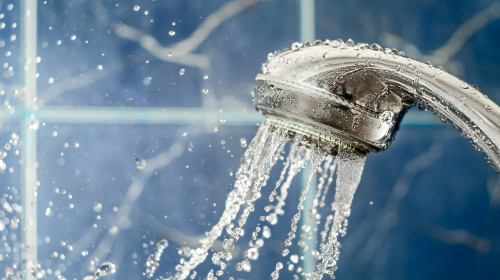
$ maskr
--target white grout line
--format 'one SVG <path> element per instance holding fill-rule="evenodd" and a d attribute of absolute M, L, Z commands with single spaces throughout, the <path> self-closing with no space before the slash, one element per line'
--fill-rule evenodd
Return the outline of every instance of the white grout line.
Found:
<path fill-rule="evenodd" d="M 307 41 L 312 42 L 316 39 L 315 36 L 315 0 L 299 0 L 299 41 L 303 42 Z M 317 245 L 317 236 L 312 236 L 311 238 L 307 238 L 307 233 L 300 234 L 302 240 L 307 246 L 307 251 L 303 253 L 304 259 L 302 265 L 303 272 L 312 272 L 316 264 L 316 260 L 312 255 L 312 250 L 316 249 Z M 302 211 L 302 224 L 311 226 L 311 228 L 315 228 L 313 224 L 315 221 L 311 216 L 310 212 L 313 206 L 314 195 L 308 195 L 304 203 L 304 207 Z M 307 182 L 307 177 L 310 171 L 308 165 L 302 173 L 303 188 L 305 188 L 305 182 Z M 310 188 L 313 190 L 317 189 L 316 179 L 313 179 L 310 184 Z"/>
<path fill-rule="evenodd" d="M 257 125 L 265 118 L 253 108 L 226 108 L 220 110 L 216 108 L 209 109 L 181 107 L 170 108 L 148 107 L 135 107 L 131 108 L 117 107 L 104 107 L 92 106 L 88 107 L 78 106 L 45 106 L 33 112 L 19 108 L 14 108 L 13 113 L 6 110 L 0 110 L 0 120 L 9 121 L 21 120 L 32 112 L 38 122 L 51 123 L 86 124 L 131 124 L 184 125 L 204 125 L 208 124 L 231 125 Z"/>
<path fill-rule="evenodd" d="M 316 39 L 315 36 L 315 0 L 299 0 L 299 41 L 303 42 L 308 41 L 312 42 Z"/>
<path fill-rule="evenodd" d="M 21 134 L 22 138 L 21 155 L 21 198 L 23 207 L 22 210 L 22 220 L 21 237 L 23 246 L 21 254 L 23 279 L 35 279 L 33 275 L 37 260 L 37 185 L 37 152 L 36 148 L 37 144 L 36 129 L 32 129 L 31 124 L 36 101 L 37 69 L 36 70 L 37 42 L 37 0 L 22 0 L 20 13 L 21 23 L 21 29 L 20 34 L 21 44 L 20 48 L 23 70 L 21 72 L 23 92 L 22 102 L 24 114 L 21 119 Z"/>

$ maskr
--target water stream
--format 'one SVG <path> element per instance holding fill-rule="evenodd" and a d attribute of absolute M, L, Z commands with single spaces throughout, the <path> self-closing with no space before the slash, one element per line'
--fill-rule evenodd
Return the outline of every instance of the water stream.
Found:
<path fill-rule="evenodd" d="M 284 268 L 293 273 L 294 279 L 322 279 L 325 274 L 333 278 L 340 251 L 340 244 L 338 237 L 346 234 L 347 220 L 350 214 L 350 207 L 362 174 L 365 156 L 340 147 L 336 158 L 326 152 L 332 150 L 331 144 L 321 142 L 308 148 L 300 147 L 301 135 L 296 135 L 292 142 L 288 140 L 287 130 L 271 122 L 264 121 L 242 158 L 241 165 L 236 174 L 236 179 L 233 190 L 228 194 L 223 213 L 218 221 L 200 242 L 200 246 L 181 253 L 181 260 L 175 268 L 175 272 L 168 280 L 193 279 L 200 275 L 195 269 L 209 258 L 214 265 L 205 278 L 214 280 L 223 275 L 232 279 L 231 272 L 235 270 L 250 272 L 253 261 L 258 265 L 259 252 L 271 235 L 271 229 L 285 212 L 285 204 L 292 181 L 301 171 L 308 172 L 306 185 L 301 192 L 298 204 L 294 207 L 287 207 L 296 211 L 291 221 L 288 236 L 283 242 L 282 260 L 277 260 L 274 271 L 270 274 L 272 279 L 279 279 L 280 271 Z M 261 191 L 266 185 L 275 186 L 267 198 L 269 203 L 264 209 L 265 214 L 254 219 L 259 219 L 258 225 L 252 230 L 246 228 L 249 217 L 255 210 L 255 204 L 262 195 Z M 305 215 L 309 215 L 314 223 L 300 226 L 305 202 L 309 192 L 316 192 L 308 196 L 313 198 L 312 207 Z M 279 161 L 284 163 L 279 178 L 276 182 L 268 182 L 271 170 Z M 250 240 L 242 256 L 237 255 L 235 245 L 244 236 L 249 234 Z M 153 276 L 155 268 L 159 266 L 159 256 L 153 256 L 146 274 L 148 278 Z M 317 263 L 313 271 L 305 271 L 299 263 L 310 257 Z M 308 248 L 303 243 L 303 238 L 321 241 L 313 248 Z M 220 238 L 223 243 L 223 251 L 212 251 L 213 243 Z M 335 196 L 326 215 L 322 214 L 327 206 L 327 197 Z M 333 180 L 336 173 L 335 195 L 331 186 Z M 234 268 L 227 265 L 233 258 L 236 263 Z M 299 229 L 302 231 L 300 240 L 296 242 Z M 287 150 L 289 155 L 283 156 Z M 290 148 L 285 147 L 291 142 Z M 292 250 L 299 251 L 292 254 Z"/>

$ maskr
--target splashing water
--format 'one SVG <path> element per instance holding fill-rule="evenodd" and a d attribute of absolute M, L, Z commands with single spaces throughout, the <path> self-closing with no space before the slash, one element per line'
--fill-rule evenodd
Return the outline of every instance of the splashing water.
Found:
<path fill-rule="evenodd" d="M 265 215 L 259 217 L 260 222 L 251 233 L 248 248 L 244 251 L 242 260 L 236 263 L 234 270 L 251 272 L 251 262 L 259 259 L 259 250 L 264 246 L 265 240 L 271 237 L 271 227 L 277 223 L 279 217 L 285 213 L 284 208 L 289 189 L 294 178 L 302 170 L 308 167 L 307 182 L 301 193 L 291 224 L 288 236 L 285 240 L 282 255 L 287 260 L 276 262 L 275 269 L 271 275 L 271 279 L 279 279 L 281 269 L 287 268 L 282 263 L 287 263 L 288 271 L 294 272 L 294 279 L 298 279 L 300 274 L 304 279 L 320 280 L 326 274 L 333 278 L 339 256 L 339 235 L 345 236 L 351 203 L 360 180 L 364 164 L 365 156 L 338 146 L 338 155 L 335 159 L 326 152 L 334 148 L 331 144 L 320 142 L 311 144 L 308 150 L 299 145 L 303 136 L 296 134 L 293 140 L 288 155 L 284 161 L 280 176 L 268 198 L 270 204 L 264 207 Z M 197 274 L 195 268 L 207 259 L 216 240 L 223 235 L 223 250 L 212 252 L 211 262 L 217 267 L 215 274 L 213 269 L 207 274 L 206 279 L 216 280 L 218 276 L 224 275 L 229 261 L 237 257 L 234 248 L 237 241 L 245 235 L 245 226 L 251 213 L 255 211 L 255 203 L 261 196 L 261 191 L 268 181 L 271 168 L 282 158 L 288 138 L 288 130 L 270 122 L 264 121 L 242 158 L 240 167 L 236 174 L 234 188 L 228 195 L 223 213 L 219 220 L 200 242 L 200 247 L 189 250 L 189 254 L 181 253 L 182 259 L 175 269 L 175 274 L 166 279 L 172 280 L 193 279 Z M 159 264 L 159 259 L 163 250 L 157 250 L 155 245 L 155 251 L 148 259 L 146 274 L 148 278 L 152 277 Z M 329 214 L 322 217 L 319 210 L 325 207 L 329 190 L 336 172 L 335 196 L 331 204 Z M 305 258 L 313 258 L 317 263 L 312 271 L 305 271 L 297 264 Z M 303 258 L 295 254 L 289 255 L 294 249 L 293 245 L 298 229 L 302 230 L 299 246 Z M 319 234 L 317 248 L 309 248 L 301 243 L 305 239 L 311 239 Z M 299 227 L 299 223 L 303 215 L 309 215 L 314 223 Z M 312 209 L 305 212 L 305 202 L 309 192 L 313 195 Z M 315 180 L 317 172 L 319 180 Z"/>

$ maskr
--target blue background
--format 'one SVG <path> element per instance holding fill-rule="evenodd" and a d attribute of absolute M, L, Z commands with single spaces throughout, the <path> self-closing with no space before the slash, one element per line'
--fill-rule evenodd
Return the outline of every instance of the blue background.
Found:
<path fill-rule="evenodd" d="M 38 1 L 38 103 L 41 108 L 78 110 L 85 107 L 101 110 L 153 108 L 188 112 L 186 118 L 201 115 L 200 121 L 187 123 L 181 119 L 161 124 L 108 121 L 71 123 L 64 114 L 53 120 L 41 120 L 38 136 L 38 157 L 39 263 L 51 280 L 58 269 L 68 279 L 81 279 L 95 270 L 89 266 L 99 247 L 105 249 L 98 263 L 109 260 L 117 265 L 117 272 L 107 279 L 144 279 L 145 262 L 155 243 L 166 237 L 171 243 L 164 253 L 156 277 L 172 275 L 179 258 L 176 250 L 184 244 L 170 239 L 173 230 L 188 236 L 200 236 L 218 220 L 244 150 L 240 143 L 241 137 L 250 142 L 261 119 L 254 111 L 250 94 L 255 77 L 269 52 L 287 47 L 299 39 L 299 4 L 295 1 L 277 0 L 261 1 L 221 23 L 194 51 L 208 58 L 209 67 L 202 69 L 161 60 L 133 41 L 120 37 L 115 30 L 119 24 L 128 25 L 154 37 L 162 45 L 168 47 L 189 37 L 207 17 L 229 1 L 174 0 L 164 1 Z M 426 113 L 412 109 L 389 150 L 367 156 L 364 174 L 353 203 L 347 236 L 343 239 L 337 279 L 500 279 L 500 181 L 496 173 L 458 132 Z M 495 1 L 337 1 L 317 0 L 314 21 L 317 39 L 351 38 L 357 42 L 378 43 L 386 47 L 400 49 L 413 58 L 427 60 L 427 56 L 443 45 L 464 22 L 492 5 Z M 473 34 L 456 54 L 443 64 L 444 68 L 471 84 L 475 84 L 496 103 L 500 103 L 499 66 L 500 20 L 496 20 Z M 20 8 L 18 1 L 1 1 L 0 8 L 6 27 L 0 30 L 1 96 L 2 111 L 20 102 L 15 90 L 19 83 L 21 67 L 19 60 Z M 237 275 L 245 279 L 268 279 L 277 261 L 293 215 L 300 187 L 297 181 L 287 203 L 287 213 L 273 231 L 272 241 L 249 273 Z M 19 203 L 19 158 L 14 147 L 4 160 L 8 168 L 0 174 L 0 187 L 9 203 Z M 136 158 L 149 160 L 174 146 L 177 156 L 148 176 L 136 167 Z M 18 122 L 14 117 L 1 121 L 0 142 L 9 142 L 12 133 L 20 134 Z M 19 229 L 7 226 L 0 234 L 6 238 L 2 243 L 18 247 Z M 2 268 L 19 262 L 17 252 L 8 252 L 0 247 Z M 125 193 L 135 182 L 143 182 L 144 187 L 137 200 L 129 201 Z M 125 221 L 116 221 L 127 202 L 131 210 Z M 255 225 L 264 205 L 250 216 L 249 229 Z M 16 215 L 4 209 L 0 213 L 5 224 Z M 197 272 L 203 277 L 211 266 L 203 264 Z M 236 111 L 237 117 L 225 119 L 225 111 Z M 96 203 L 102 203 L 102 212 L 93 211 Z M 202 114 L 217 116 L 214 123 Z M 290 279 L 283 269 L 283 279 Z"/>

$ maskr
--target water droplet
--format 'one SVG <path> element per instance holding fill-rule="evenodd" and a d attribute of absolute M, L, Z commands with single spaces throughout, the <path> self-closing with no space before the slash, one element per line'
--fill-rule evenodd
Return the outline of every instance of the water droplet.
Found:
<path fill-rule="evenodd" d="M 292 42 L 291 49 L 295 51 L 300 49 L 302 46 L 303 45 L 297 42 L 294 42 L 293 44 Z"/>
<path fill-rule="evenodd" d="M 176 32 L 172 30 L 171 30 L 168 32 L 169 36 L 174 36 Z"/>
<path fill-rule="evenodd" d="M 235 269 L 238 271 L 242 271 L 243 268 L 241 263 L 237 263 L 235 266 Z"/>
<path fill-rule="evenodd" d="M 284 257 L 288 255 L 289 253 L 289 249 L 284 249 L 282 252 L 282 256 Z"/>
<path fill-rule="evenodd" d="M 179 75 L 181 75 L 181 76 L 185 74 L 185 69 L 183 68 L 182 67 L 179 71 Z"/>
<path fill-rule="evenodd" d="M 251 266 L 250 261 L 245 259 L 246 260 L 244 260 L 241 262 L 242 268 L 244 271 L 249 272 L 251 271 Z"/>
<path fill-rule="evenodd" d="M 75 35 L 71 35 L 70 40 L 72 41 L 76 40 L 77 36 Z"/>
<path fill-rule="evenodd" d="M 271 237 L 271 231 L 269 227 L 267 226 L 263 226 L 262 235 L 263 237 L 267 239 Z"/>
<path fill-rule="evenodd" d="M 202 93 L 205 95 L 209 93 L 209 90 L 207 89 L 202 89 Z"/>
<path fill-rule="evenodd" d="M 134 5 L 133 8 L 134 11 L 139 11 L 140 10 L 140 6 L 138 5 Z"/>
<path fill-rule="evenodd" d="M 98 213 L 102 211 L 102 204 L 98 202 L 95 202 L 93 206 L 93 211 L 96 213 Z"/>
<path fill-rule="evenodd" d="M 101 277 L 116 273 L 116 265 L 110 262 L 102 262 L 95 271 L 94 274 L 94 278 L 95 276 L 96 280 Z"/>
<path fill-rule="evenodd" d="M 191 255 L 191 249 L 188 247 L 184 246 L 184 247 L 179 248 L 178 253 L 181 257 L 191 257 L 192 253 Z"/>
<path fill-rule="evenodd" d="M 492 110 L 492 106 L 488 105 L 485 105 L 484 108 L 485 108 L 487 112 L 491 112 Z"/>
<path fill-rule="evenodd" d="M 32 268 L 32 274 L 36 279 L 40 279 L 45 277 L 45 270 L 41 268 L 40 264 L 37 263 L 36 262 Z"/>
<path fill-rule="evenodd" d="M 246 148 L 247 146 L 247 142 L 246 138 L 242 138 L 241 137 L 240 142 L 242 148 Z"/>
<path fill-rule="evenodd" d="M 210 77 L 207 75 L 203 75 L 203 79 L 206 80 Z"/>
<path fill-rule="evenodd" d="M 460 84 L 461 88 L 464 89 L 468 89 L 469 87 L 470 86 L 466 83 L 464 82 Z"/>
<path fill-rule="evenodd" d="M 247 250 L 247 255 L 248 259 L 253 260 L 257 260 L 259 256 L 259 253 L 257 248 L 251 248 Z"/>
<path fill-rule="evenodd" d="M 39 120 L 33 119 L 30 121 L 29 128 L 29 129 L 33 130 L 37 130 L 39 128 L 40 122 Z"/>
<path fill-rule="evenodd" d="M 373 50 L 377 50 L 379 51 L 383 49 L 379 44 L 375 43 L 374 42 L 371 46 L 372 51 Z"/>
<path fill-rule="evenodd" d="M 146 168 L 147 164 L 146 160 L 144 159 L 142 159 L 138 157 L 135 158 L 136 167 L 137 169 L 142 170 Z"/>
<path fill-rule="evenodd" d="M 290 261 L 293 263 L 297 264 L 299 260 L 299 258 L 297 254 L 292 255 L 290 257 Z"/>
<path fill-rule="evenodd" d="M 143 83 L 145 86 L 149 86 L 151 84 L 152 78 L 153 77 L 148 76 L 143 79 Z"/>

